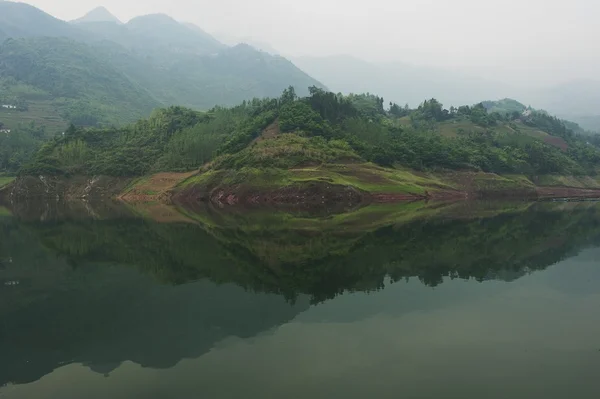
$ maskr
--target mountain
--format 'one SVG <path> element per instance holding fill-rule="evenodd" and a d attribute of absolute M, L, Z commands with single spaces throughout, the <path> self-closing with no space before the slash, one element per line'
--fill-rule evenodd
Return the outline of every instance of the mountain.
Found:
<path fill-rule="evenodd" d="M 258 40 L 252 37 L 248 36 L 240 37 L 232 35 L 225 33 L 219 33 L 215 36 L 222 42 L 230 46 L 234 46 L 240 44 L 247 44 L 257 49 L 268 53 L 274 55 L 282 55 L 281 52 L 276 49 L 270 44 L 266 42 Z"/>
<path fill-rule="evenodd" d="M 578 81 L 573 81 L 547 88 L 523 94 L 523 98 L 527 98 L 537 106 L 545 109 L 566 119 L 572 120 L 578 123 L 584 128 L 591 131 L 600 132 L 600 81 L 590 80 L 582 80 Z"/>
<path fill-rule="evenodd" d="M 82 17 L 70 22 L 77 24 L 77 23 L 94 22 L 110 22 L 119 24 L 123 23 L 119 19 L 112 14 L 104 7 L 100 6 L 92 10 L 86 14 Z"/>
<path fill-rule="evenodd" d="M 214 37 L 209 34 L 201 28 L 195 24 L 191 23 L 184 23 L 182 24 L 191 30 L 208 42 L 212 42 L 215 46 L 220 47 L 225 47 L 226 45 Z"/>
<path fill-rule="evenodd" d="M 600 134 L 600 114 L 593 115 L 568 115 L 567 117 L 577 123 L 583 128 L 591 132 Z"/>
<path fill-rule="evenodd" d="M 247 45 L 241 45 L 231 48 L 225 48 L 216 54 L 201 56 L 187 54 L 165 57 L 142 56 L 122 46 L 117 46 L 109 41 L 95 46 L 96 51 L 105 59 L 139 85 L 145 88 L 164 105 L 181 105 L 198 109 L 209 109 L 216 105 L 230 106 L 255 97 L 261 98 L 277 96 L 290 85 L 297 87 L 300 94 L 308 94 L 308 87 L 313 86 L 324 87 L 321 83 L 306 74 L 284 58 L 258 51 Z"/>
<path fill-rule="evenodd" d="M 164 14 L 154 14 L 137 17 L 129 21 L 126 25 L 130 32 L 136 37 L 137 41 L 136 45 L 143 48 L 150 49 L 158 48 L 173 53 L 186 53 L 199 55 L 215 53 L 226 47 L 214 38 L 203 31 L 200 28 L 192 29 L 185 25 Z"/>
<path fill-rule="evenodd" d="M 60 182 L 61 176 L 112 176 L 116 178 L 145 175 L 159 172 L 198 171 L 195 176 L 185 175 L 189 182 L 176 181 L 173 199 L 206 200 L 218 205 L 221 200 L 233 203 L 291 202 L 295 204 L 316 201 L 324 207 L 353 207 L 379 198 L 426 199 L 497 197 L 534 198 L 561 194 L 555 187 L 573 187 L 562 195 L 577 196 L 577 189 L 600 189 L 600 182 L 596 176 L 600 153 L 598 142 L 578 136 L 561 121 L 543 112 L 499 114 L 490 112 L 482 105 L 446 109 L 436 100 L 427 100 L 416 110 L 393 105 L 386 111 L 381 97 L 369 94 L 343 96 L 313 88 L 309 97 L 298 98 L 293 90 L 287 90 L 278 98 L 245 102 L 233 108 L 219 108 L 203 113 L 176 107 L 155 111 L 150 118 L 127 127 L 98 130 L 71 129 L 37 154 L 32 163 L 21 170 L 22 176 L 54 175 Z M 130 187 L 134 196 L 158 192 L 152 187 Z M 36 192 L 32 187 L 16 190 L 25 193 Z M 39 187 L 39 178 L 31 181 Z"/>
<path fill-rule="evenodd" d="M 12 103 L 27 103 L 29 109 L 20 109 L 18 114 L 3 114 L 0 120 L 13 130 L 20 123 L 39 123 L 49 127 L 52 132 L 63 131 L 69 121 L 87 125 L 96 120 L 99 125 L 124 123 L 148 115 L 153 106 L 181 105 L 201 109 L 208 109 L 218 105 L 231 105 L 256 97 L 278 96 L 289 85 L 297 87 L 300 93 L 306 93 L 309 86 L 323 86 L 282 57 L 274 56 L 243 45 L 231 48 L 223 44 L 195 25 L 183 24 L 164 14 L 147 15 L 134 18 L 122 25 L 103 8 L 96 9 L 73 23 L 61 21 L 34 7 L 22 3 L 0 2 L 0 38 L 36 38 L 37 42 L 14 41 L 4 49 L 3 57 L 16 56 L 5 66 L 12 74 L 2 76 L 0 97 Z M 22 61 L 27 65 L 26 74 L 17 69 Z M 70 44 L 62 40 L 50 40 L 50 38 L 73 38 Z M 79 91 L 67 89 L 69 95 L 65 97 L 64 88 L 77 87 Z M 33 45 L 35 50 L 28 54 L 26 48 Z M 40 49 L 41 39 L 48 48 Z M 106 82 L 105 90 L 97 82 Z M 77 60 L 78 53 L 86 55 Z M 115 104 L 124 104 L 116 110 Z M 51 75 L 53 80 L 46 81 Z"/>
<path fill-rule="evenodd" d="M 434 97 L 447 106 L 476 103 L 485 98 L 494 98 L 509 97 L 511 89 L 500 83 L 479 78 L 458 71 L 416 66 L 399 62 L 389 63 L 372 63 L 346 55 L 323 57 L 302 57 L 292 58 L 293 62 L 301 69 L 318 80 L 326 83 L 332 91 L 344 93 L 358 93 L 371 92 L 376 93 L 388 101 L 416 106 L 426 100 Z"/>
<path fill-rule="evenodd" d="M 446 105 L 472 104 L 477 103 L 486 98 L 500 98 L 516 96 L 536 109 L 543 109 L 552 114 L 577 123 L 587 130 L 600 132 L 600 81 L 577 81 L 541 89 L 514 87 L 503 83 L 481 78 L 474 74 L 459 71 L 409 65 L 405 63 L 372 63 L 351 56 L 341 55 L 325 57 L 303 57 L 293 58 L 294 63 L 303 70 L 320 81 L 326 82 L 329 88 L 336 92 L 349 93 L 376 92 L 387 101 L 416 106 L 425 100 L 434 97 Z"/>
<path fill-rule="evenodd" d="M 50 114 L 55 113 L 65 120 L 63 130 L 68 121 L 86 125 L 109 124 L 120 124 L 134 121 L 150 113 L 152 109 L 161 105 L 148 91 L 132 82 L 128 77 L 104 60 L 91 46 L 64 38 L 35 37 L 33 38 L 7 39 L 0 47 L 0 79 L 4 84 L 3 96 L 14 98 L 16 102 L 25 102 L 23 112 L 44 112 L 41 108 L 42 104 L 50 106 L 45 111 Z"/>
<path fill-rule="evenodd" d="M 20 37 L 49 36 L 66 37 L 82 39 L 86 37 L 85 33 L 66 22 L 58 19 L 28 4 L 4 1 L 0 3 L 0 37 Z"/>

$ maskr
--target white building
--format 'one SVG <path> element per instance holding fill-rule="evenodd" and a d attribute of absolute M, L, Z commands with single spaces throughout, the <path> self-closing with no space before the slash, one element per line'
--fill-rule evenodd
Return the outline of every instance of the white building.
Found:
<path fill-rule="evenodd" d="M 9 109 L 16 109 L 17 107 L 17 106 L 5 104 L 4 105 L 3 103 L 2 108 Z"/>

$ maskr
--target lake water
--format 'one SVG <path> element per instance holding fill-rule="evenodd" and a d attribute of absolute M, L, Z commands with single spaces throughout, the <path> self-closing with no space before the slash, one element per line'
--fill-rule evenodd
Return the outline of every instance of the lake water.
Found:
<path fill-rule="evenodd" d="M 112 398 L 526 398 L 600 398 L 600 204 L 585 202 L 530 204 L 416 204 L 379 206 L 341 215 L 229 210 L 173 209 L 154 204 L 126 208 L 115 204 L 18 204 L 9 211 L 0 207 L 0 398 Z"/>

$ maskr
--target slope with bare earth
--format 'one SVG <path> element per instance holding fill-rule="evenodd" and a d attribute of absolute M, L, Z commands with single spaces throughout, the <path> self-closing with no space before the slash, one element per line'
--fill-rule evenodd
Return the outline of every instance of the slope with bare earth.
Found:
<path fill-rule="evenodd" d="M 137 202 L 158 201 L 172 190 L 179 183 L 197 173 L 196 172 L 180 173 L 159 173 L 139 178 L 134 180 L 127 186 L 123 192 L 118 195 L 118 198 L 127 202 Z"/>

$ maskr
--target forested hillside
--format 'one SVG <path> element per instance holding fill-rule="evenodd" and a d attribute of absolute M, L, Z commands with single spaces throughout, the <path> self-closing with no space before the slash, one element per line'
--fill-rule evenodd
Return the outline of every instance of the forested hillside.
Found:
<path fill-rule="evenodd" d="M 67 39 L 45 37 L 43 38 L 7 39 L 0 47 L 0 75 L 8 91 L 2 93 L 8 104 L 13 99 L 27 104 L 27 100 L 50 100 L 54 108 L 62 118 L 78 125 L 93 126 L 104 124 L 119 124 L 132 122 L 147 115 L 160 104 L 147 90 L 133 83 L 130 79 L 107 62 L 88 45 Z M 29 86 L 38 90 L 34 95 L 19 90 L 18 84 Z"/>
<path fill-rule="evenodd" d="M 136 17 L 124 25 L 104 16 L 85 18 L 72 24 L 57 19 L 34 7 L 22 3 L 0 2 L 0 73 L 2 89 L 0 97 L 13 104 L 17 102 L 30 104 L 29 109 L 20 109 L 18 114 L 0 121 L 13 130 L 21 122 L 43 124 L 49 131 L 62 132 L 69 123 L 87 126 L 103 126 L 133 122 L 143 116 L 148 116 L 153 108 L 161 106 L 180 105 L 206 110 L 218 105 L 233 105 L 255 97 L 276 96 L 289 85 L 305 88 L 312 85 L 323 86 L 283 58 L 267 54 L 248 46 L 227 47 L 198 27 L 191 27 L 162 14 Z M 48 123 L 48 119 L 58 119 L 58 123 Z"/>
<path fill-rule="evenodd" d="M 44 147 L 23 173 L 42 174 L 77 174 L 125 176 L 141 175 L 156 171 L 177 171 L 192 170 L 210 162 L 209 170 L 203 176 L 212 178 L 242 180 L 263 175 L 274 181 L 273 173 L 305 167 L 370 162 L 385 167 L 403 167 L 421 171 L 448 170 L 479 171 L 530 176 L 559 174 L 566 175 L 595 175 L 600 157 L 600 150 L 581 136 L 568 129 L 562 121 L 541 112 L 500 114 L 487 112 L 483 104 L 446 109 L 435 99 L 428 100 L 414 110 L 390 103 L 389 110 L 384 108 L 383 99 L 371 94 L 343 96 L 312 87 L 310 96 L 298 99 L 293 88 L 289 88 L 278 98 L 250 101 L 233 108 L 215 108 L 207 112 L 199 112 L 179 107 L 157 110 L 149 119 L 121 129 L 84 129 L 73 127 Z"/>

